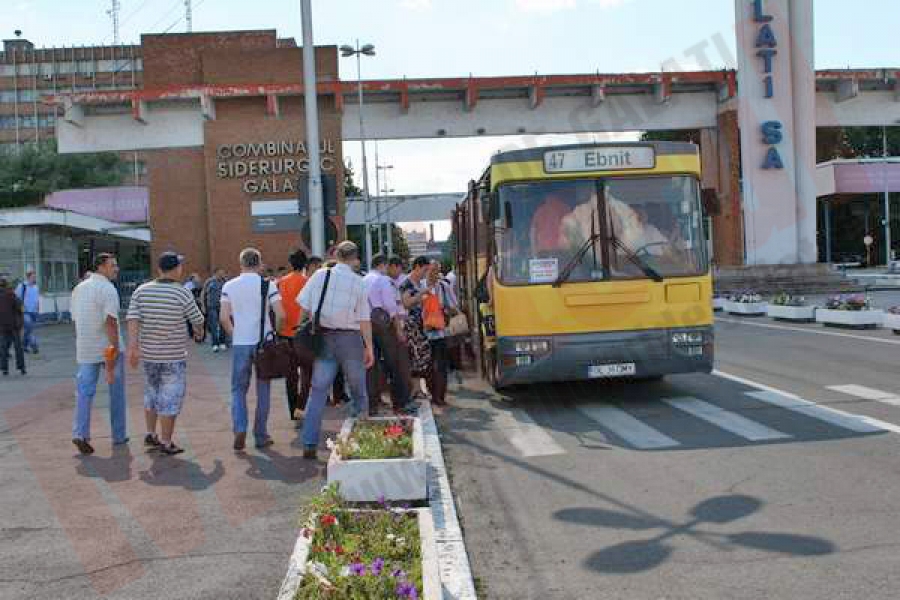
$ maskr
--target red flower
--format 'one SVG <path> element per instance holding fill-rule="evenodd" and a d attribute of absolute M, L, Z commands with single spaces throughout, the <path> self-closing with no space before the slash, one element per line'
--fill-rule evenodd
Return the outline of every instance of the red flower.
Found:
<path fill-rule="evenodd" d="M 385 429 L 384 436 L 390 438 L 396 438 L 401 436 L 405 433 L 404 428 L 400 425 L 391 425 Z"/>
<path fill-rule="evenodd" d="M 325 514 L 320 519 L 320 523 L 325 527 L 329 527 L 334 525 L 338 522 L 335 516 L 330 514 Z"/>
<path fill-rule="evenodd" d="M 345 551 L 341 545 L 337 545 L 334 549 L 334 553 L 337 555 L 342 555 L 346 552 Z"/>

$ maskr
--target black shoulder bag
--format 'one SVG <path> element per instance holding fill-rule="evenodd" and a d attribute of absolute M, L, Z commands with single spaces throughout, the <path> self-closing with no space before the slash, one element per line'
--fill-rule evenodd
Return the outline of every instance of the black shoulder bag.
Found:
<path fill-rule="evenodd" d="M 320 324 L 320 316 L 332 272 L 331 268 L 327 269 L 322 291 L 316 310 L 311 319 L 306 319 L 297 332 L 293 340 L 295 353 L 300 364 L 306 364 L 311 365 L 321 353 L 324 344 Z"/>
<path fill-rule="evenodd" d="M 265 321 L 268 317 L 268 296 L 269 282 L 264 279 L 261 282 L 261 310 L 259 342 L 254 353 L 253 361 L 256 369 L 257 378 L 263 380 L 285 378 L 291 369 L 296 369 L 296 357 L 292 346 L 289 340 L 278 339 L 273 329 L 269 334 L 265 336 Z"/>

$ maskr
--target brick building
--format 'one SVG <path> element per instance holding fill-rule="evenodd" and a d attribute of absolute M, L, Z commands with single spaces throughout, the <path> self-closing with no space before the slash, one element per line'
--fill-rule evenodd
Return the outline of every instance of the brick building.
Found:
<path fill-rule="evenodd" d="M 275 94 L 260 92 L 259 86 L 298 86 L 302 79 L 302 51 L 292 39 L 278 39 L 274 30 L 258 31 L 153 35 L 142 35 L 143 89 L 160 91 L 160 102 L 200 103 L 205 107 L 201 124 L 202 146 L 164 147 L 145 151 L 149 174 L 150 224 L 153 234 L 152 255 L 174 248 L 188 257 L 188 269 L 204 273 L 220 266 L 234 273 L 240 250 L 250 245 L 260 249 L 267 266 L 285 266 L 290 249 L 305 246 L 299 231 L 299 217 L 291 227 L 262 227 L 254 216 L 254 207 L 295 202 L 306 170 L 305 123 L 302 93 Z M 342 183 L 341 120 L 332 97 L 319 97 L 322 173 Z M 318 80 L 334 81 L 339 78 L 336 47 L 315 48 Z M 136 107 L 139 119 L 153 121 L 154 101 Z M 334 214 L 343 203 L 342 185 L 332 185 Z M 328 242 L 335 242 L 344 223 L 335 216 Z M 209 89 L 229 91 L 210 100 Z"/>
<path fill-rule="evenodd" d="M 36 48 L 32 42 L 23 38 L 3 40 L 3 49 L 0 53 L 0 150 L 12 150 L 25 143 L 54 139 L 59 107 L 44 101 L 48 97 L 63 93 L 136 89 L 142 84 L 142 70 L 141 47 L 134 45 L 106 45 L 71 47 Z M 134 185 L 145 184 L 146 169 L 141 153 L 123 152 L 121 156 L 126 165 L 124 177 L 126 183 Z"/>

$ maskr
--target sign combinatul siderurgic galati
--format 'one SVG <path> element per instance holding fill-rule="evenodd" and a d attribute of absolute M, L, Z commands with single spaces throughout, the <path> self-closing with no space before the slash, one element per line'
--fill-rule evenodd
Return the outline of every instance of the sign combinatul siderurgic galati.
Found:
<path fill-rule="evenodd" d="M 242 191 L 247 195 L 296 192 L 298 178 L 306 174 L 309 169 L 309 160 L 306 145 L 301 141 L 265 141 L 267 142 L 227 144 L 219 145 L 216 149 L 216 176 L 220 179 L 237 179 L 242 181 Z M 323 173 L 334 173 L 337 161 L 334 140 L 326 139 L 320 143 L 320 166 Z"/>

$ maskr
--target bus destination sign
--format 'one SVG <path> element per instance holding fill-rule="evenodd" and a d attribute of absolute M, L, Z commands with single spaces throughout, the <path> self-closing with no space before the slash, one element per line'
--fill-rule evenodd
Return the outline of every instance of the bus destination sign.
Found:
<path fill-rule="evenodd" d="M 599 146 L 595 147 L 572 148 L 548 151 L 544 155 L 544 169 L 546 173 L 580 172 L 595 171 L 613 171 L 639 169 L 651 169 L 655 167 L 655 155 L 653 147 L 647 146 Z"/>

